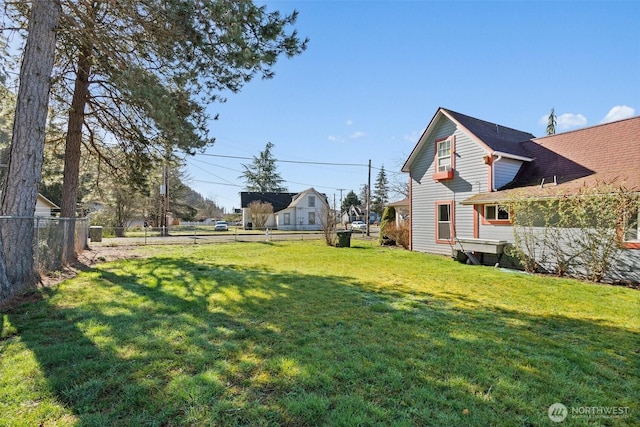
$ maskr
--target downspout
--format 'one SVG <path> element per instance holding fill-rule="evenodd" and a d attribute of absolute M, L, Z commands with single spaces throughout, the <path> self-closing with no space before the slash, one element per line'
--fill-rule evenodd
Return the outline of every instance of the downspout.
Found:
<path fill-rule="evenodd" d="M 495 151 L 492 155 L 491 173 L 492 173 L 492 185 L 491 192 L 496 191 L 495 184 L 495 163 L 501 160 L 502 158 L 502 154 L 498 154 L 496 159 L 493 159 L 493 155 L 495 155 Z"/>

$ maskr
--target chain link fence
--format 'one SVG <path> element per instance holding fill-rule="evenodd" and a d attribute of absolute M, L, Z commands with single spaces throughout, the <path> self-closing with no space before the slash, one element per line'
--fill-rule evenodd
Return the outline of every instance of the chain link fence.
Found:
<path fill-rule="evenodd" d="M 24 222 L 28 222 L 29 228 L 33 227 L 33 234 L 34 264 L 37 270 L 41 274 L 59 269 L 63 263 L 63 249 L 68 241 L 68 239 L 73 239 L 75 251 L 79 252 L 85 249 L 88 245 L 88 218 L 64 218 L 42 217 L 24 217 L 4 216 L 0 218 L 0 231 L 8 227 L 20 227 L 25 225 Z M 70 223 L 74 223 L 74 229 L 73 233 L 68 233 Z M 11 251 L 11 247 L 8 247 L 5 243 L 4 251 Z"/>
<path fill-rule="evenodd" d="M 184 244 L 200 244 L 230 242 L 242 242 L 296 240 L 315 240 L 324 238 L 323 231 L 299 230 L 285 230 L 271 229 L 267 230 L 245 229 L 240 226 L 230 225 L 226 231 L 216 231 L 213 225 L 198 224 L 190 225 L 173 225 L 167 228 L 161 227 L 142 227 L 138 226 L 125 228 L 117 227 L 100 226 L 93 224 L 89 227 L 89 236 L 91 247 L 98 246 L 132 246 L 145 245 Z M 368 240 L 377 239 L 379 227 L 371 226 L 371 235 L 367 236 L 365 230 L 354 230 L 351 240 Z"/>

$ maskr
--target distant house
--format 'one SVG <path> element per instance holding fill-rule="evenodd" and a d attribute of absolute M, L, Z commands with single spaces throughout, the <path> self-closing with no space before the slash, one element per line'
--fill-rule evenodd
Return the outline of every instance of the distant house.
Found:
<path fill-rule="evenodd" d="M 40 217 L 45 217 L 49 218 L 49 217 L 53 216 L 60 211 L 60 207 L 45 197 L 41 194 L 38 194 L 35 210 L 35 216 Z"/>
<path fill-rule="evenodd" d="M 386 206 L 392 207 L 395 209 L 396 215 L 395 220 L 397 224 L 403 223 L 409 220 L 409 197 L 404 199 L 390 203 Z"/>
<path fill-rule="evenodd" d="M 253 227 L 251 216 L 249 210 L 249 205 L 253 202 L 257 201 L 269 203 L 273 206 L 273 213 L 268 219 L 265 225 L 266 228 L 276 228 L 280 230 L 322 230 L 321 216 L 329 208 L 327 195 L 317 192 L 314 188 L 310 188 L 300 193 L 275 193 L 241 192 L 242 225 L 246 228 Z"/>
<path fill-rule="evenodd" d="M 350 223 L 357 220 L 364 221 L 366 216 L 366 213 L 364 209 L 358 206 L 350 205 L 342 214 L 341 219 L 343 223 Z"/>
<path fill-rule="evenodd" d="M 598 182 L 617 182 L 640 191 L 640 117 L 595 126 L 570 132 L 537 138 L 531 134 L 440 108 L 435 114 L 402 168 L 410 177 L 409 215 L 410 221 L 410 249 L 417 251 L 449 255 L 463 242 L 497 244 L 501 242 L 513 243 L 514 239 L 508 201 L 517 191 L 542 197 L 553 197 L 559 193 L 568 194 L 583 186 L 593 185 Z M 636 228 L 626 237 L 624 254 L 612 271 L 611 279 L 640 281 L 640 231 Z"/>
<path fill-rule="evenodd" d="M 56 215 L 60 211 L 60 207 L 53 202 L 42 195 L 43 194 L 38 193 L 36 201 L 34 216 L 38 217 L 42 217 L 49 218 Z M 1 197 L 1 191 L 0 194 Z"/>

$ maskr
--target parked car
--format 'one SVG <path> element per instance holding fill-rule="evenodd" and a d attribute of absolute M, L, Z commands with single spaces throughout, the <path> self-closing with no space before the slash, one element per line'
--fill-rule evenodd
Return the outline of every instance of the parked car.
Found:
<path fill-rule="evenodd" d="M 356 220 L 351 223 L 351 226 L 352 230 L 357 230 L 364 231 L 366 230 L 366 226 L 365 222 L 360 220 Z"/>
<path fill-rule="evenodd" d="M 227 231 L 228 229 L 228 225 L 226 221 L 216 221 L 215 225 L 214 227 L 215 231 Z"/>

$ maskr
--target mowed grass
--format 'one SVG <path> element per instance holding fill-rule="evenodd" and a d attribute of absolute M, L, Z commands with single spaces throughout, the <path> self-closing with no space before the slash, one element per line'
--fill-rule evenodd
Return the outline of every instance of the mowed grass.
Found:
<path fill-rule="evenodd" d="M 462 265 L 447 258 L 384 248 L 360 240 L 351 248 L 331 248 L 318 241 L 266 243 L 236 243 L 141 249 L 146 257 L 102 264 L 52 289 L 40 290 L 31 301 L 2 314 L 0 345 L 0 425 L 163 426 L 287 425 L 292 426 L 415 426 L 552 426 L 547 410 L 557 401 L 570 408 L 599 407 L 626 408 L 624 416 L 581 418 L 571 414 L 561 425 L 638 425 L 640 421 L 640 292 L 629 289 L 507 272 L 492 268 Z"/>

